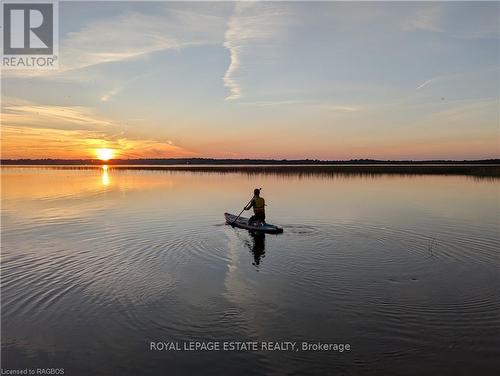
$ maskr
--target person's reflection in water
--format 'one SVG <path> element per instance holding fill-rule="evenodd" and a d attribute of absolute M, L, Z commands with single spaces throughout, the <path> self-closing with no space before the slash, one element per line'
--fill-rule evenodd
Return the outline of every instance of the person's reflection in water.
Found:
<path fill-rule="evenodd" d="M 252 239 L 252 243 L 250 246 L 250 248 L 252 252 L 254 257 L 254 261 L 252 264 L 257 267 L 260 265 L 261 258 L 265 257 L 265 233 L 260 233 L 250 232 L 251 237 Z"/>

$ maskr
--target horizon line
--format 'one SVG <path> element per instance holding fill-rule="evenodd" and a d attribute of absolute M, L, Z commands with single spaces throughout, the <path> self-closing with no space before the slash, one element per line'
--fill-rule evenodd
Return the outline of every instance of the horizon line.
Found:
<path fill-rule="evenodd" d="M 111 164 L 126 161 L 153 161 L 158 162 L 177 161 L 188 162 L 193 161 L 206 162 L 210 161 L 217 162 L 269 162 L 275 162 L 279 163 L 290 162 L 332 163 L 333 162 L 339 163 L 358 162 L 388 162 L 392 163 L 403 162 L 409 163 L 450 162 L 490 162 L 495 162 L 500 163 L 500 158 L 496 157 L 477 159 L 382 159 L 362 158 L 340 159 L 294 158 L 293 159 L 283 158 L 279 159 L 275 158 L 224 158 L 202 157 L 172 157 L 170 158 L 115 158 L 107 160 L 101 160 L 97 158 L 19 158 L 13 159 L 9 158 L 5 158 L 0 159 L 0 163 L 5 163 L 26 161 L 35 162 L 86 162 L 104 164 Z"/>

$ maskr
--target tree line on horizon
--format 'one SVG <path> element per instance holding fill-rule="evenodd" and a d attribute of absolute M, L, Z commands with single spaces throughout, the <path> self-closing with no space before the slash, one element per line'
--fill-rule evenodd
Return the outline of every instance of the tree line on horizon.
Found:
<path fill-rule="evenodd" d="M 108 161 L 104 161 L 97 159 L 27 159 L 2 159 L 0 164 L 11 165 L 70 165 L 100 165 L 104 164 L 115 165 L 125 164 L 132 165 L 172 165 L 177 164 L 190 165 L 207 165 L 211 164 L 218 165 L 243 165 L 247 164 L 260 165 L 278 165 L 295 164 L 300 165 L 309 164 L 314 165 L 337 164 L 500 164 L 500 159 L 464 160 L 387 160 L 365 159 L 335 160 L 305 159 L 252 159 L 248 158 L 242 159 L 193 158 L 150 158 L 128 159 L 112 159 Z"/>

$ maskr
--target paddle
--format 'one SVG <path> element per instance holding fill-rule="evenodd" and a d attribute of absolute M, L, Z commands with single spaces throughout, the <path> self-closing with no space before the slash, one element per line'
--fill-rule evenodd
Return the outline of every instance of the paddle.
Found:
<path fill-rule="evenodd" d="M 232 223 L 231 221 L 231 226 L 234 227 L 234 224 L 241 215 L 247 206 L 251 203 L 254 198 L 253 196 L 252 199 L 247 203 L 239 214 L 235 219 Z M 259 188 L 259 193 L 260 191 L 263 188 Z"/>

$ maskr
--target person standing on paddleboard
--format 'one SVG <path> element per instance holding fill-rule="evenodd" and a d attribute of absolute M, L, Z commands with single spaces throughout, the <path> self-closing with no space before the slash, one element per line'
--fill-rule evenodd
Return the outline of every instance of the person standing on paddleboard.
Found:
<path fill-rule="evenodd" d="M 254 196 L 250 203 L 245 207 L 245 210 L 250 210 L 253 206 L 254 214 L 249 220 L 249 224 L 259 221 L 263 223 L 265 223 L 265 202 L 264 198 L 260 197 L 260 189 L 255 189 L 254 192 Z"/>

